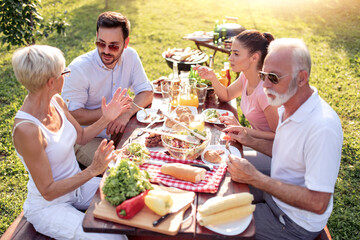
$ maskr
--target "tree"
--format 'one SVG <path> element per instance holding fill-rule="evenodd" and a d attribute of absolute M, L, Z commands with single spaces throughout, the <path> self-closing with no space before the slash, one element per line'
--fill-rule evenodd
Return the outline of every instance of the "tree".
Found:
<path fill-rule="evenodd" d="M 17 46 L 35 44 L 36 37 L 46 37 L 55 30 L 60 34 L 65 34 L 65 29 L 69 24 L 66 23 L 65 19 L 57 18 L 55 14 L 55 3 L 61 1 L 54 1 L 53 5 L 54 7 L 54 13 L 51 20 L 47 23 L 44 23 L 43 17 L 38 12 L 38 8 L 40 8 L 40 0 L 1 0 L 0 5 L 0 28 L 2 44 L 8 43 L 7 47 L 9 50 L 11 45 L 19 45 Z"/>
<path fill-rule="evenodd" d="M 9 43 L 8 48 L 10 48 L 10 45 L 27 45 L 35 43 L 34 30 L 40 26 L 40 22 L 43 18 L 38 14 L 37 9 L 39 3 L 38 0 L 21 0 L 17 1 L 11 0 L 2 0 L 0 4 L 0 30 L 3 34 L 2 39 L 2 43 Z"/>

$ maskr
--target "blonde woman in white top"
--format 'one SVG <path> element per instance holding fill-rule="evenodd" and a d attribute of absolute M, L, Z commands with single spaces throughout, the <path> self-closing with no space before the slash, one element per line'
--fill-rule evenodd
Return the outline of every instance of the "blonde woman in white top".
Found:
<path fill-rule="evenodd" d="M 76 160 L 73 148 L 75 143 L 85 144 L 98 134 L 113 120 L 121 113 L 129 109 L 131 100 L 125 96 L 126 89 L 118 89 L 112 100 L 107 105 L 104 97 L 102 103 L 102 117 L 89 127 L 82 128 L 69 112 L 64 102 L 59 94 L 62 89 L 65 75 L 70 74 L 70 70 L 65 67 L 65 60 L 60 50 L 53 47 L 41 45 L 33 45 L 18 50 L 14 53 L 12 62 L 16 78 L 29 92 L 15 118 L 13 133 L 13 140 L 17 153 L 29 174 L 28 195 L 24 205 L 24 214 L 33 225 L 37 231 L 56 239 L 126 239 L 127 236 L 103 234 L 85 233 L 81 227 L 84 214 L 81 210 L 87 209 L 101 179 L 95 176 L 103 173 L 109 163 L 113 158 L 110 154 L 114 148 L 113 141 L 103 140 L 96 152 L 92 163 L 86 170 L 81 171 Z"/>

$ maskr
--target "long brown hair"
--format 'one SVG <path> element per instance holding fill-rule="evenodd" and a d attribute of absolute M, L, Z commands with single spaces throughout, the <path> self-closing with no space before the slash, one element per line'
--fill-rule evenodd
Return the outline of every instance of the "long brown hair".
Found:
<path fill-rule="evenodd" d="M 260 60 L 258 64 L 258 69 L 261 69 L 263 65 L 264 60 L 267 54 L 268 50 L 269 43 L 274 40 L 274 37 L 269 33 L 262 33 L 256 30 L 245 30 L 236 36 L 236 40 L 237 40 L 247 49 L 248 49 L 249 53 L 252 54 L 256 52 L 260 52 Z"/>

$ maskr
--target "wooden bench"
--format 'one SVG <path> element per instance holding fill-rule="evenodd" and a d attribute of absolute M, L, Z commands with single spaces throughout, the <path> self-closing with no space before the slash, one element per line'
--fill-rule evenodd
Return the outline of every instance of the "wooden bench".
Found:
<path fill-rule="evenodd" d="M 21 213 L 15 220 L 2 236 L 1 240 L 51 240 L 53 239 L 40 233 L 36 232 L 36 231 L 31 223 L 27 221 L 25 217 L 23 216 L 23 212 L 21 212 Z"/>
<path fill-rule="evenodd" d="M 34 228 L 31 223 L 29 223 L 23 215 L 23 211 L 15 220 L 2 236 L 0 240 L 51 240 L 53 239 L 42 234 L 37 232 Z M 332 240 L 330 233 L 326 225 L 324 229 L 323 229 L 319 235 L 315 240 Z M 137 238 L 133 238 L 131 239 L 135 239 Z"/>

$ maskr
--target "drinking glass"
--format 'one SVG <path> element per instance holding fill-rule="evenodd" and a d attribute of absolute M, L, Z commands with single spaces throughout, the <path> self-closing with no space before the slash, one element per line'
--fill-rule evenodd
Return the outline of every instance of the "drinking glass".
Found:
<path fill-rule="evenodd" d="M 163 104 L 165 105 L 167 110 L 169 109 L 170 99 L 170 95 L 171 81 L 167 80 L 165 80 L 161 82 L 161 91 L 163 99 Z"/>
<path fill-rule="evenodd" d="M 203 114 L 199 114 L 195 116 L 194 120 L 190 123 L 189 128 L 193 130 L 197 129 L 199 131 L 204 131 L 205 124 L 205 120 Z"/>
<path fill-rule="evenodd" d="M 198 98 L 199 106 L 205 105 L 204 104 L 206 99 L 207 93 L 207 86 L 208 88 L 207 84 L 201 83 L 197 83 L 196 85 L 196 89 Z"/>

